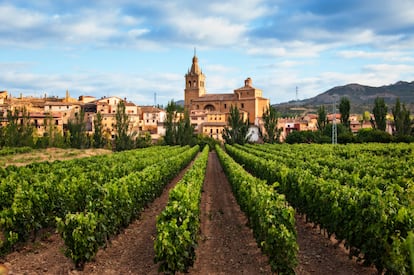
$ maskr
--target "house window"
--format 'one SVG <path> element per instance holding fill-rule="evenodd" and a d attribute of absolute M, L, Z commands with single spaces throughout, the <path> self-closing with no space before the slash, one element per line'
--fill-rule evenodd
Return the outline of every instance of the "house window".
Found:
<path fill-rule="evenodd" d="M 55 125 L 58 125 L 59 123 L 59 121 L 57 120 L 55 120 Z"/>
<path fill-rule="evenodd" d="M 241 108 L 244 108 L 244 103 L 241 103 Z"/>
<path fill-rule="evenodd" d="M 225 110 L 227 108 L 227 104 L 225 102 L 224 106 Z"/>

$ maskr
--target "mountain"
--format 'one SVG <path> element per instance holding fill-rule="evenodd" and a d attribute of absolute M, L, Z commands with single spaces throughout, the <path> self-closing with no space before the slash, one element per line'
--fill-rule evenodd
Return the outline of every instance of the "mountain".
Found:
<path fill-rule="evenodd" d="M 346 97 L 350 100 L 351 106 L 351 113 L 362 113 L 365 111 L 372 111 L 375 99 L 379 97 L 383 98 L 388 107 L 388 111 L 391 112 L 391 109 L 394 105 L 397 98 L 399 98 L 401 102 L 405 104 L 412 114 L 414 114 L 414 81 L 410 82 L 400 81 L 394 84 L 378 87 L 374 87 L 357 84 L 347 84 L 349 85 L 335 87 L 323 93 L 311 98 L 297 101 L 293 101 L 273 105 L 277 110 L 283 114 L 294 114 L 310 112 L 316 112 L 317 108 L 323 104 L 329 113 L 333 108 L 334 99 L 339 105 L 340 98 Z"/>

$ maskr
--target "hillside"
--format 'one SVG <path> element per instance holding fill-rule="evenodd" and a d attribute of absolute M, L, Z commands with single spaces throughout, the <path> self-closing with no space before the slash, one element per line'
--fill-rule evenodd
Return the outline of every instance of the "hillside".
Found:
<path fill-rule="evenodd" d="M 361 113 L 365 111 L 372 111 L 374 104 L 375 98 L 379 97 L 384 98 L 390 112 L 392 106 L 394 106 L 396 99 L 399 98 L 401 102 L 406 104 L 412 114 L 414 114 L 414 81 L 410 82 L 400 81 L 394 84 L 378 87 L 374 87 L 357 84 L 347 84 L 349 85 L 335 87 L 323 93 L 308 99 L 277 104 L 274 105 L 278 111 L 284 114 L 290 114 L 308 112 L 315 112 L 320 105 L 325 105 L 329 112 L 331 112 L 334 100 L 335 97 L 337 102 L 339 102 L 340 98 L 345 97 L 349 98 L 351 105 L 351 113 Z"/>

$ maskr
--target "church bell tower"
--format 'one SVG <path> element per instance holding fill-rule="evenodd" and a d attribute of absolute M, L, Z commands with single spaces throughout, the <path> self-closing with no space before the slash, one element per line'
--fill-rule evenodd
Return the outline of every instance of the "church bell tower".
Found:
<path fill-rule="evenodd" d="M 185 76 L 185 87 L 184 91 L 185 95 L 185 99 L 184 108 L 187 110 L 191 110 L 192 100 L 200 97 L 205 95 L 205 76 L 199 68 L 198 59 L 196 55 L 196 51 L 194 51 L 194 55 L 192 61 L 192 65 Z"/>

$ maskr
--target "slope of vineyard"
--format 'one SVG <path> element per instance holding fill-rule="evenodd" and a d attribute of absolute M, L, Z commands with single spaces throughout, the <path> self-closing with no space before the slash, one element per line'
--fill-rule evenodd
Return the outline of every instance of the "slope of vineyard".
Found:
<path fill-rule="evenodd" d="M 242 164 L 252 173 L 271 182 L 278 182 L 278 190 L 285 194 L 290 203 L 302 213 L 306 214 L 307 219 L 326 229 L 329 235 L 334 234 L 337 239 L 343 241 L 346 247 L 350 249 L 351 255 L 359 257 L 368 264 L 374 264 L 379 271 L 385 270 L 399 274 L 410 273 L 409 237 L 414 229 L 414 146 L 405 144 L 382 145 L 378 144 L 364 144 L 360 145 L 332 146 L 326 145 L 265 145 L 225 146 L 232 157 Z"/>

